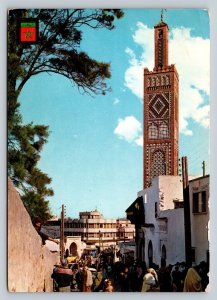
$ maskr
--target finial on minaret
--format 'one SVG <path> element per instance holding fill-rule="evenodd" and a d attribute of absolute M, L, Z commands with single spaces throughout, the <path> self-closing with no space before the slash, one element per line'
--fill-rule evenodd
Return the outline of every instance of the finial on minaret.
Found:
<path fill-rule="evenodd" d="M 161 9 L 161 22 L 163 22 L 163 16 L 165 10 L 166 12 L 166 9 Z"/>

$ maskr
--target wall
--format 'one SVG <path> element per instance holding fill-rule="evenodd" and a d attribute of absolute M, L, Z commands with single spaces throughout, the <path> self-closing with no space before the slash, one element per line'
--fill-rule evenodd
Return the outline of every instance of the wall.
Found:
<path fill-rule="evenodd" d="M 144 252 L 144 257 L 147 265 L 149 265 L 148 256 L 148 245 L 151 240 L 153 247 L 153 262 L 160 265 L 161 257 L 162 253 L 161 252 L 163 244 L 166 248 L 166 260 L 167 264 L 174 264 L 178 261 L 184 261 L 185 259 L 184 221 L 184 213 L 183 208 L 178 209 L 174 209 L 174 200 L 182 201 L 182 184 L 179 176 L 159 176 L 154 178 L 150 187 L 139 192 L 138 197 L 143 195 L 145 211 L 145 223 L 143 229 L 145 241 Z M 157 203 L 157 210 L 155 216 L 155 203 Z"/>
<path fill-rule="evenodd" d="M 164 211 L 161 215 L 161 217 L 166 217 L 168 221 L 166 237 L 166 243 L 164 243 L 167 251 L 167 263 L 174 264 L 179 261 L 180 262 L 184 261 L 186 260 L 185 255 L 185 244 L 184 223 L 184 209 L 182 208 L 177 208 L 179 209 L 168 210 Z M 162 239 L 162 236 L 160 236 L 160 239 Z"/>
<path fill-rule="evenodd" d="M 52 291 L 52 281 L 51 276 L 54 264 L 56 264 L 58 258 L 56 254 L 52 254 L 46 246 L 42 246 L 41 238 L 37 233 L 32 225 L 31 220 L 18 194 L 10 180 L 9 179 L 8 186 L 8 290 L 11 292 L 47 292 Z"/>
<path fill-rule="evenodd" d="M 191 237 L 192 247 L 195 248 L 195 263 L 198 264 L 202 261 L 207 261 L 207 253 L 209 250 L 209 237 L 208 233 L 209 227 L 208 229 L 209 215 L 209 176 L 204 176 L 206 177 L 202 177 L 189 181 L 190 208 L 191 226 Z M 193 193 L 201 193 L 202 191 L 206 191 L 206 202 L 207 206 L 206 208 L 206 212 L 194 213 L 193 212 Z"/>

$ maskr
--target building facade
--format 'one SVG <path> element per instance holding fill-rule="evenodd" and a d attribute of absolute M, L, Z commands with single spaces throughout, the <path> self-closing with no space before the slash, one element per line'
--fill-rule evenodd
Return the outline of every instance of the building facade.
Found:
<path fill-rule="evenodd" d="M 81 241 L 86 243 L 87 247 L 93 245 L 100 247 L 100 249 L 105 249 L 110 246 L 116 245 L 117 243 L 121 241 L 125 242 L 134 240 L 135 234 L 135 227 L 129 220 L 125 218 L 113 219 L 105 219 L 101 213 L 96 210 L 95 211 L 85 212 L 79 212 L 79 219 L 65 218 L 64 223 L 64 235 L 69 238 L 72 237 L 81 237 Z M 52 219 L 48 221 L 45 228 L 53 237 L 54 233 L 57 238 L 60 236 L 60 219 L 56 220 Z"/>
<path fill-rule="evenodd" d="M 144 214 L 144 218 L 143 223 L 134 225 L 138 228 L 137 233 L 137 238 L 136 242 L 137 248 L 137 257 L 146 263 L 149 267 L 155 264 L 160 265 L 161 258 L 164 258 L 168 264 L 174 264 L 178 261 L 185 261 L 185 246 L 184 223 L 183 193 L 181 177 L 177 176 L 159 176 L 154 178 L 150 187 L 143 190 L 138 193 L 138 197 L 134 203 L 138 207 L 137 203 L 140 202 L 139 209 L 141 209 L 141 214 Z M 127 216 L 131 221 L 132 216 L 131 212 L 133 207 L 131 206 L 126 210 Z M 141 204 L 141 198 L 143 202 L 143 208 Z"/>
<path fill-rule="evenodd" d="M 168 62 L 169 51 L 168 38 L 168 25 L 161 20 L 154 28 L 155 65 L 152 72 L 145 68 L 144 71 L 144 188 L 150 186 L 153 177 L 160 175 L 178 175 L 178 142 L 179 122 L 178 118 L 179 92 L 179 80 L 177 71 L 175 65 L 169 65 Z"/>
<path fill-rule="evenodd" d="M 209 263 L 209 216 L 210 218 L 209 211 L 209 175 L 197 178 L 189 181 L 189 187 L 190 209 L 191 235 L 192 258 L 192 262 L 198 264 L 202 261 L 205 261 Z"/>

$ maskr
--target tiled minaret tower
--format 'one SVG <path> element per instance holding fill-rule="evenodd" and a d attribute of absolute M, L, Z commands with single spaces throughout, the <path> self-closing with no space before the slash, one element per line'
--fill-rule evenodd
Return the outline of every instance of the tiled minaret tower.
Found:
<path fill-rule="evenodd" d="M 177 71 L 174 65 L 169 65 L 168 62 L 169 51 L 168 46 L 168 33 L 169 29 L 167 24 L 163 20 L 163 11 L 161 14 L 161 22 L 154 26 L 155 64 L 153 71 L 149 71 L 146 67 L 144 70 L 144 188 L 147 188 L 151 184 L 153 176 L 164 175 L 178 175 L 178 146 L 179 118 L 178 106 L 179 100 L 179 80 Z"/>

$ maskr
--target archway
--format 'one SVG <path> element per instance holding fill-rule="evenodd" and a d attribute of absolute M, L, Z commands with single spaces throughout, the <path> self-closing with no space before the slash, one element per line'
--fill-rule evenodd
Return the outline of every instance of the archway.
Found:
<path fill-rule="evenodd" d="M 149 267 L 152 267 L 153 263 L 153 248 L 152 241 L 149 241 L 148 248 L 148 253 Z"/>
<path fill-rule="evenodd" d="M 77 256 L 77 244 L 74 242 L 72 242 L 69 248 L 71 256 L 72 255 L 73 256 Z"/>
<path fill-rule="evenodd" d="M 166 257 L 167 259 L 166 254 L 166 248 L 164 244 L 161 249 L 161 260 L 164 260 L 166 263 Z"/>

